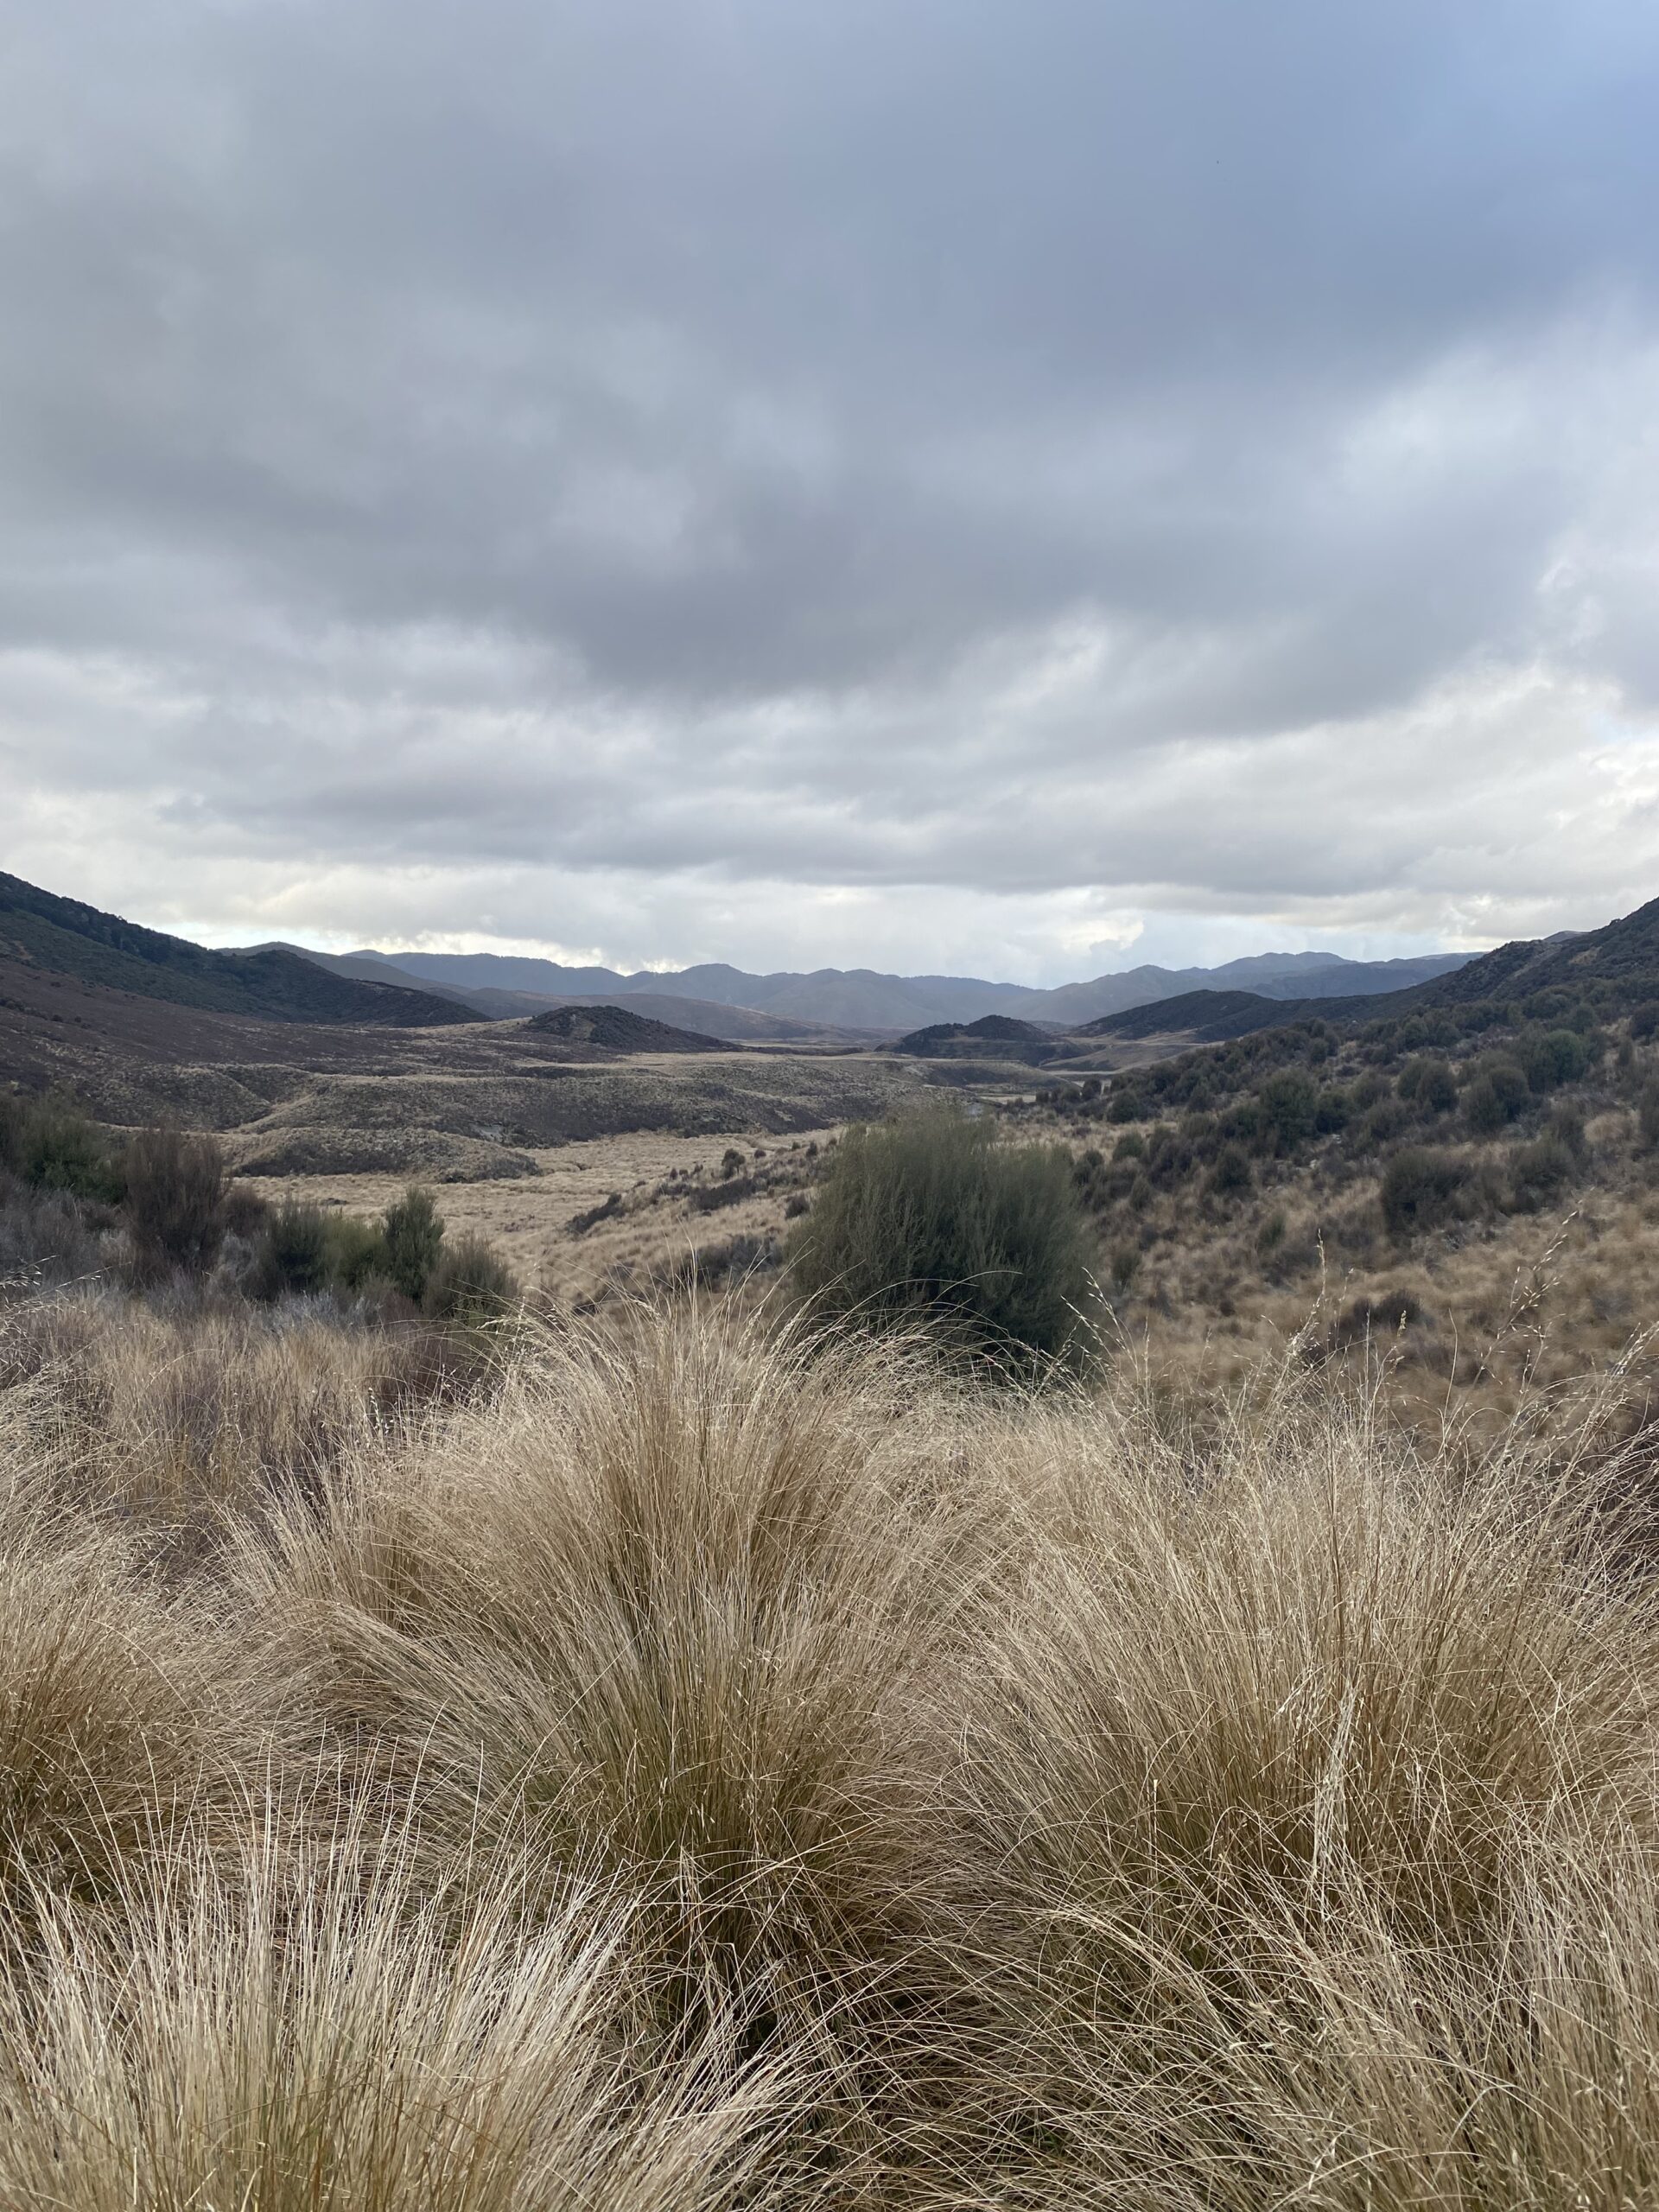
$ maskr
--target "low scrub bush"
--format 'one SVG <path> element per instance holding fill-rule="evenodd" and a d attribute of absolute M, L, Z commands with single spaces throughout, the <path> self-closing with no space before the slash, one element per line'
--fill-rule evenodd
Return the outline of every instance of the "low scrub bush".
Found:
<path fill-rule="evenodd" d="M 483 1236 L 468 1233 L 445 1242 L 426 1281 L 423 1301 L 423 1310 L 433 1318 L 472 1325 L 504 1316 L 518 1303 L 522 1294 L 511 1269 Z"/>
<path fill-rule="evenodd" d="M 942 1107 L 850 1132 L 838 1149 L 811 1213 L 797 1224 L 787 1250 L 796 1293 L 822 1315 L 852 1319 L 867 1328 L 909 1327 L 926 1319 L 950 1345 L 984 1355 L 1059 1357 L 1082 1349 L 1090 1296 L 1085 1217 L 1065 1149 L 1003 1142 L 994 1122 Z"/>
<path fill-rule="evenodd" d="M 445 1231 L 430 1192 L 416 1185 L 385 1211 L 383 1236 L 386 1273 L 392 1284 L 407 1298 L 418 1304 L 425 1294 L 429 1277 L 436 1265 Z"/>
<path fill-rule="evenodd" d="M 1465 1166 L 1451 1154 L 1411 1147 L 1396 1154 L 1387 1166 L 1381 1186 L 1381 1206 L 1385 1224 L 1394 1236 L 1402 1236 L 1444 1224 L 1459 1215 L 1468 1179 Z"/>
<path fill-rule="evenodd" d="M 102 1132 L 72 1101 L 54 1092 L 40 1095 L 0 1091 L 0 1166 L 35 1187 L 105 1204 L 116 1204 L 123 1195 L 124 1181 L 119 1157 Z"/>
<path fill-rule="evenodd" d="M 226 1234 L 226 1166 L 222 1147 L 212 1135 L 186 1135 L 175 1128 L 157 1128 L 142 1131 L 129 1142 L 124 1157 L 125 1205 L 140 1273 L 152 1277 L 173 1269 L 200 1274 L 212 1265 Z"/>

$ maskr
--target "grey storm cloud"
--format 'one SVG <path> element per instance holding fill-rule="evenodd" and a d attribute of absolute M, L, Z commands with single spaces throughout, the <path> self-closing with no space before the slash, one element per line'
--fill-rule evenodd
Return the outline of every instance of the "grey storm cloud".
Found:
<path fill-rule="evenodd" d="M 1225 0 L 137 0 L 10 9 L 1 102 L 0 761 L 14 804 L 2 864 L 128 910 L 238 931 L 493 933 L 641 957 L 905 957 L 911 944 L 1059 973 L 1152 912 L 1261 916 L 1281 931 L 1477 938 L 1586 919 L 1659 887 L 1659 16 L 1631 0 L 1240 8 Z"/>

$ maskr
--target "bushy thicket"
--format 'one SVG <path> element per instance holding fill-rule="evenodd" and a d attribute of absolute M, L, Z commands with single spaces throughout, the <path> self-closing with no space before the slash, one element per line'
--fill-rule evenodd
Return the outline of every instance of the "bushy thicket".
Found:
<path fill-rule="evenodd" d="M 511 1271 L 484 1239 L 473 1233 L 449 1242 L 431 1192 L 414 1186 L 372 1222 L 289 1198 L 273 1205 L 229 1177 L 223 1148 L 213 1135 L 156 1126 L 121 1139 L 99 1127 L 63 1096 L 0 1092 L 0 1173 L 23 1186 L 23 1203 L 6 1205 L 0 1226 L 0 1276 L 10 1246 L 22 1273 L 53 1259 L 58 1274 L 95 1272 L 100 1262 L 99 1229 L 124 1229 L 127 1267 L 140 1283 L 205 1276 L 231 1244 L 238 1255 L 228 1286 L 268 1300 L 290 1295 L 392 1294 L 435 1319 L 480 1321 L 505 1313 L 521 1295 Z"/>
<path fill-rule="evenodd" d="M 769 1337 L 706 1304 L 522 1340 L 487 1395 L 394 1423 L 370 1399 L 338 1451 L 307 1456 L 305 1406 L 327 1348 L 294 1328 L 201 1345 L 197 1388 L 269 1357 L 295 1417 L 251 1408 L 245 1435 L 291 1435 L 268 1462 L 215 1461 L 207 1501 L 174 1445 L 201 1416 L 167 1397 L 173 1340 L 149 1345 L 156 1397 L 116 1424 L 79 1405 L 86 1380 L 48 1359 L 0 1396 L 0 2201 L 23 2212 L 236 2206 L 243 2212 L 1629 2212 L 1659 2200 L 1659 1627 L 1649 1524 L 1631 1507 L 1643 1460 L 1605 1458 L 1605 1424 L 1524 1420 L 1486 1456 L 1426 1457 L 1376 1424 L 1376 1399 L 1274 1378 L 1190 1423 L 1123 1376 L 1105 1393 L 984 1391 L 912 1353 L 849 1338 Z M 1389 1302 L 1349 1321 L 1363 1335 L 1405 1316 Z"/>
<path fill-rule="evenodd" d="M 1642 1143 L 1659 1145 L 1659 1103 L 1644 1107 L 1639 1041 L 1656 1033 L 1645 1018 L 1659 1000 L 1634 999 L 1623 1036 L 1612 1026 L 1631 994 L 1549 989 L 1514 1003 L 1484 1001 L 1343 1027 L 1314 1017 L 1116 1075 L 1095 1096 L 1051 1086 L 1038 1101 L 1087 1125 L 1103 1122 L 1099 1141 L 1084 1147 L 1076 1173 L 1086 1204 L 1108 1238 L 1154 1235 L 1139 1226 L 1161 1196 L 1222 1220 L 1254 1192 L 1293 1181 L 1313 1162 L 1327 1192 L 1363 1175 L 1376 1177 L 1374 1224 L 1398 1239 L 1561 1205 L 1595 1167 L 1585 1123 L 1610 1105 L 1637 1109 Z"/>
<path fill-rule="evenodd" d="M 785 1250 L 794 1288 L 819 1316 L 850 1319 L 868 1328 L 912 1327 L 923 1319 L 957 1348 L 1003 1359 L 1078 1354 L 1085 1344 L 1091 1294 L 1089 1241 L 1068 1154 L 1063 1147 L 1007 1142 L 995 1121 L 941 1105 L 848 1132 L 830 1161 L 810 1212 L 798 1220 Z"/>

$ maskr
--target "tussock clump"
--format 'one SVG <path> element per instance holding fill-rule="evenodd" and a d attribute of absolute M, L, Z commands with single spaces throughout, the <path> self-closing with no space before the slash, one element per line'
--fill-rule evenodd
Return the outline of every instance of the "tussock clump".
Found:
<path fill-rule="evenodd" d="M 0 2196 L 20 2212 L 129 2212 L 131 2206 L 238 2206 L 270 2212 L 710 2212 L 739 2201 L 761 2208 L 779 2202 L 789 2159 L 779 2144 L 791 2093 L 781 2066 L 742 2067 L 734 2022 L 721 2018 L 681 2050 L 653 2045 L 627 2019 L 627 1904 L 574 1891 L 532 1930 L 517 1915 L 510 1886 L 443 1917 L 410 1892 L 395 1840 L 368 1870 L 337 1847 L 284 1867 L 278 1853 L 237 1865 L 188 1854 L 168 1879 L 132 1885 L 118 1936 L 61 1911 L 48 1915 L 30 1979 L 0 1994 Z"/>
<path fill-rule="evenodd" d="M 435 1440 L 364 1468 L 319 1514 L 292 1515 L 246 1565 L 249 1611 L 279 1624 L 331 1732 L 365 1746 L 365 1773 L 419 1804 L 423 1828 L 456 1851 L 524 1859 L 556 1885 L 571 1865 L 601 1863 L 657 1906 L 663 1943 L 689 1970 L 822 1980 L 885 1958 L 906 1922 L 905 1891 L 926 1832 L 915 1749 L 918 1722 L 965 1594 L 942 1560 L 960 1541 L 961 1506 L 928 1493 L 902 1429 L 925 1379 L 895 1355 L 842 1349 L 813 1357 L 800 1338 L 768 1344 L 753 1326 L 703 1317 L 683 1327 L 643 1316 L 620 1331 L 544 1339 L 492 1404 Z"/>
<path fill-rule="evenodd" d="M 487 1391 L 405 1421 L 353 1419 L 300 1482 L 213 1475 L 211 1543 L 170 1544 L 174 1421 L 108 1415 L 118 1447 L 54 1406 L 110 1323 L 96 1301 L 40 1306 L 87 1339 L 10 1371 L 0 1722 L 0 2202 L 86 2212 L 143 2204 L 416 2208 L 891 2208 L 1356 2212 L 1628 2210 L 1659 2194 L 1659 1618 L 1650 1535 L 1625 1502 L 1639 1465 L 1606 1459 L 1607 1407 L 1579 1433 L 1527 1420 L 1497 1449 L 1422 1450 L 1306 1360 L 1185 1414 L 1126 1367 L 1102 1385 L 981 1389 L 905 1345 L 801 1333 L 697 1296 L 673 1308 L 503 1337 Z M 207 1308 L 119 1335 L 135 1360 L 201 1338 L 246 1393 L 266 1339 L 222 1339 Z"/>
<path fill-rule="evenodd" d="M 224 1799 L 245 1696 L 228 1656 L 184 1606 L 157 1595 L 137 1572 L 128 1543 L 65 1503 L 60 1472 L 30 1445 L 16 1396 L 0 1397 L 0 1452 L 6 1488 L 0 1494 L 0 1916 L 23 1925 L 41 1897 L 96 1899 L 107 1894 L 130 1864 L 166 1854 L 183 1822 Z"/>

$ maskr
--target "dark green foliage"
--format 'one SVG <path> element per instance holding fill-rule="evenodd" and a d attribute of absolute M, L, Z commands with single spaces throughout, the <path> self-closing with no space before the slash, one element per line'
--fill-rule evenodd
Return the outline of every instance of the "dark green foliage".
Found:
<path fill-rule="evenodd" d="M 121 1163 L 100 1130 L 72 1101 L 55 1092 L 39 1095 L 0 1093 L 0 1164 L 37 1189 L 62 1192 L 74 1198 L 108 1204 L 118 1203 L 124 1192 Z"/>
<path fill-rule="evenodd" d="M 195 1274 L 207 1271 L 217 1255 L 226 1231 L 226 1166 L 222 1147 L 212 1135 L 185 1135 L 176 1128 L 155 1128 L 141 1131 L 128 1145 L 124 1161 L 125 1202 L 139 1272 L 152 1278 L 175 1268 Z"/>
<path fill-rule="evenodd" d="M 437 1262 L 445 1232 L 430 1192 L 415 1185 L 385 1211 L 384 1232 L 386 1275 L 394 1287 L 416 1303 L 422 1301 L 430 1275 Z"/>
<path fill-rule="evenodd" d="M 734 1174 L 731 1179 L 710 1185 L 694 1185 L 686 1193 L 688 1208 L 693 1214 L 704 1214 L 732 1206 L 754 1194 L 757 1185 L 753 1177 Z"/>
<path fill-rule="evenodd" d="M 1503 1055 L 1482 1059 L 1464 1095 L 1464 1113 L 1472 1132 L 1488 1136 L 1502 1129 L 1525 1112 L 1534 1095 L 1526 1073 L 1516 1061 Z"/>
<path fill-rule="evenodd" d="M 1236 1143 L 1228 1143 L 1223 1147 L 1211 1172 L 1209 1188 L 1217 1196 L 1233 1196 L 1247 1191 L 1252 1186 L 1253 1176 L 1249 1159 L 1243 1147 Z"/>
<path fill-rule="evenodd" d="M 1337 1087 L 1328 1086 L 1319 1091 L 1315 1109 L 1314 1128 L 1317 1135 L 1338 1134 L 1346 1128 L 1352 1114 L 1352 1103 L 1348 1093 Z"/>
<path fill-rule="evenodd" d="M 1541 1095 L 1585 1076 L 1592 1063 L 1592 1048 L 1586 1039 L 1572 1030 L 1556 1029 L 1548 1032 L 1530 1032 L 1519 1040 L 1516 1055 L 1534 1094 Z"/>
<path fill-rule="evenodd" d="M 1395 1084 L 1400 1097 L 1415 1104 L 1421 1113 L 1435 1114 L 1449 1111 L 1457 1104 L 1457 1086 L 1450 1063 L 1437 1056 L 1417 1056 L 1408 1061 Z"/>
<path fill-rule="evenodd" d="M 1643 1142 L 1650 1148 L 1659 1147 L 1659 1078 L 1650 1078 L 1642 1092 L 1638 1111 L 1639 1126 Z"/>
<path fill-rule="evenodd" d="M 1402 1236 L 1436 1226 L 1459 1214 L 1467 1173 L 1461 1163 L 1446 1154 L 1420 1147 L 1409 1147 L 1396 1154 L 1389 1162 L 1382 1180 L 1380 1200 L 1385 1224 L 1393 1235 Z"/>
<path fill-rule="evenodd" d="M 365 1220 L 359 1217 L 340 1214 L 327 1217 L 327 1267 L 328 1281 L 348 1291 L 359 1292 L 375 1281 L 390 1281 L 391 1276 L 384 1224 Z"/>
<path fill-rule="evenodd" d="M 728 1147 L 722 1155 L 720 1166 L 720 1174 L 722 1179 L 728 1179 L 738 1174 L 745 1165 L 742 1153 L 734 1147 Z"/>
<path fill-rule="evenodd" d="M 320 1207 L 296 1200 L 287 1200 L 271 1209 L 260 1243 L 254 1286 L 257 1294 L 271 1300 L 285 1294 L 307 1295 L 327 1288 L 330 1278 L 329 1224 Z"/>
<path fill-rule="evenodd" d="M 1145 1141 L 1138 1130 L 1129 1129 L 1118 1138 L 1114 1147 L 1113 1156 L 1115 1161 L 1138 1160 L 1143 1157 L 1146 1150 Z"/>
<path fill-rule="evenodd" d="M 1557 1197 L 1574 1176 L 1579 1164 L 1572 1146 L 1560 1131 L 1551 1129 L 1530 1144 L 1518 1148 L 1510 1160 L 1511 1204 L 1516 1211 L 1535 1211 Z"/>
<path fill-rule="evenodd" d="M 975 1121 L 946 1106 L 924 1110 L 887 1124 L 855 1129 L 842 1142 L 811 1214 L 796 1227 L 787 1251 L 796 1289 L 821 1312 L 881 1329 L 930 1319 L 954 1347 L 982 1353 L 1073 1354 L 1084 1342 L 1080 1317 L 1090 1296 L 1085 1224 L 1069 1156 L 1061 1147 L 1006 1145 L 988 1117 Z"/>
<path fill-rule="evenodd" d="M 1630 1037 L 1638 1041 L 1649 1040 L 1659 1031 L 1659 1000 L 1649 1000 L 1636 1007 L 1631 1015 L 1630 1024 Z"/>
<path fill-rule="evenodd" d="M 476 1233 L 467 1232 L 446 1243 L 429 1274 L 423 1302 L 424 1309 L 432 1318 L 472 1325 L 499 1318 L 515 1306 L 521 1294 L 515 1277 L 486 1241 Z"/>

